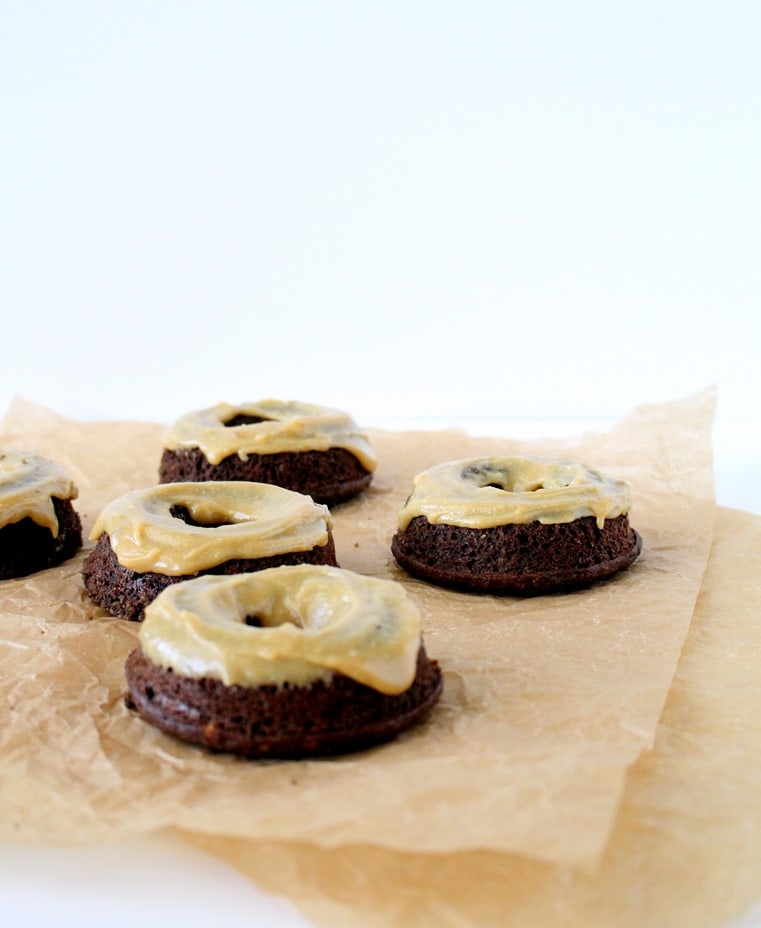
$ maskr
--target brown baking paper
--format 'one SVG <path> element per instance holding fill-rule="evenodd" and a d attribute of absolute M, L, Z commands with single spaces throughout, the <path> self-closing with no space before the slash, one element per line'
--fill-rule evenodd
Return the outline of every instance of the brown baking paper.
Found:
<path fill-rule="evenodd" d="M 725 928 L 753 908 L 756 916 L 741 925 L 761 924 L 761 547 L 761 517 L 720 508 L 712 551 L 690 630 L 658 730 L 654 750 L 643 755 L 629 775 L 612 837 L 595 874 L 495 852 L 454 853 L 447 855 L 404 854 L 380 848 L 350 847 L 328 850 L 304 844 L 278 844 L 186 835 L 193 843 L 224 858 L 269 891 L 290 897 L 315 924 L 339 928 L 420 928 L 438 924 L 450 928 L 644 928 Z"/>
<path fill-rule="evenodd" d="M 710 546 L 714 512 L 710 441 L 714 396 L 712 391 L 682 402 L 640 408 L 610 432 L 569 443 L 476 439 L 459 432 L 370 432 L 381 462 L 371 491 L 334 512 L 338 560 L 345 567 L 403 582 L 422 610 L 427 648 L 444 669 L 445 693 L 428 722 L 381 748 L 330 760 L 256 763 L 207 753 L 162 735 L 124 708 L 123 661 L 136 638 L 136 626 L 108 617 L 85 598 L 79 576 L 82 554 L 62 567 L 0 585 L 0 832 L 29 842 L 102 841 L 173 825 L 201 833 L 307 842 L 323 846 L 365 844 L 425 853 L 486 848 L 574 864 L 593 865 L 603 850 L 618 806 L 626 772 L 652 741 L 689 623 Z M 627 573 L 587 591 L 524 600 L 448 592 L 410 579 L 395 565 L 388 549 L 398 509 L 417 471 L 448 458 L 520 452 L 564 454 L 630 482 L 633 498 L 632 522 L 644 538 L 644 555 Z M 53 456 L 77 480 L 86 532 L 102 506 L 125 489 L 155 483 L 163 428 L 139 423 L 76 423 L 22 401 L 9 411 L 0 441 Z"/>

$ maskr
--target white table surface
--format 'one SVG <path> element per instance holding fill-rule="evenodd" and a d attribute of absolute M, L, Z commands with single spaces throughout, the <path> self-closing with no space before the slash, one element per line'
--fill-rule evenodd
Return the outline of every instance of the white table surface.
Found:
<path fill-rule="evenodd" d="M 106 847 L 53 847 L 31 848 L 0 841 L 0 926 L 11 928 L 104 928 L 119 928 L 138 925 L 142 928 L 205 928 L 216 923 L 228 928 L 302 928 L 311 924 L 286 900 L 271 896 L 222 861 L 212 858 L 174 837 L 161 834 L 122 842 Z M 758 465 L 757 439 L 749 423 L 739 422 L 726 425 L 715 438 L 717 503 L 761 514 L 761 481 L 753 471 Z M 502 434 L 520 437 L 576 435 L 588 428 L 605 428 L 605 422 L 489 422 L 458 423 L 474 434 Z M 441 427 L 441 422 L 388 420 L 372 423 L 387 428 Z M 761 927 L 761 912 L 755 910 L 735 924 L 738 928 Z"/>

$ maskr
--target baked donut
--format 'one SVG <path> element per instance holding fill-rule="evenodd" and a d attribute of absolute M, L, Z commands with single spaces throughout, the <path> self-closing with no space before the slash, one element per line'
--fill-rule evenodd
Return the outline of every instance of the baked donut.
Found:
<path fill-rule="evenodd" d="M 78 496 L 77 488 L 70 478 L 57 464 L 37 454 L 16 450 L 0 450 L 0 580 L 24 576 L 59 564 L 73 556 L 82 545 L 81 519 L 70 502 Z"/>
<path fill-rule="evenodd" d="M 391 544 L 395 559 L 409 574 L 434 584 L 463 590 L 498 594 L 531 595 L 574 589 L 604 579 L 629 566 L 641 553 L 641 537 L 629 526 L 630 493 L 627 485 L 574 462 L 527 457 L 487 457 L 444 463 L 416 476 L 411 494 L 399 512 L 398 527 Z"/>
<path fill-rule="evenodd" d="M 280 567 L 232 577 L 201 577 L 164 590 L 147 609 L 137 645 L 126 660 L 127 702 L 147 722 L 179 739 L 212 749 L 257 758 L 291 758 L 356 750 L 391 738 L 427 714 L 441 694 L 442 680 L 438 664 L 427 657 L 421 634 L 419 612 L 400 584 L 329 566 L 300 565 Z"/>
<path fill-rule="evenodd" d="M 159 482 L 222 480 L 245 480 L 275 484 L 310 496 L 317 502 L 331 506 L 355 496 L 370 484 L 378 461 L 366 437 L 348 414 L 338 410 L 306 403 L 265 400 L 233 406 L 226 403 L 186 414 L 166 431 L 159 471 Z"/>
<path fill-rule="evenodd" d="M 145 607 L 167 586 L 200 574 L 233 574 L 287 564 L 312 563 L 336 565 L 331 516 L 326 506 L 315 504 L 309 497 L 272 485 L 240 481 L 166 484 L 126 493 L 105 507 L 95 523 L 89 537 L 97 543 L 83 565 L 83 584 L 91 599 L 113 615 L 141 622 Z"/>

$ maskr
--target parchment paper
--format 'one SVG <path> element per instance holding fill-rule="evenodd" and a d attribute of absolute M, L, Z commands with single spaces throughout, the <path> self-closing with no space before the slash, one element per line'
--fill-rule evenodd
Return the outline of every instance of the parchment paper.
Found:
<path fill-rule="evenodd" d="M 712 551 L 696 610 L 652 752 L 645 754 L 630 773 L 614 832 L 596 873 L 589 874 L 506 854 L 479 852 L 440 855 L 403 854 L 377 848 L 355 847 L 325 850 L 302 844 L 272 844 L 188 836 L 193 843 L 228 860 L 268 890 L 292 898 L 315 924 L 341 928 L 427 928 L 432 924 L 456 928 L 547 928 L 725 928 L 754 908 L 753 926 L 761 916 L 761 542 L 761 517 L 720 508 Z"/>
<path fill-rule="evenodd" d="M 331 760 L 259 764 L 207 753 L 172 740 L 143 723 L 123 706 L 123 660 L 135 641 L 136 626 L 106 616 L 86 599 L 79 577 L 82 555 L 58 569 L 0 584 L 0 832 L 28 842 L 102 841 L 169 826 L 210 834 L 308 842 L 327 847 L 360 844 L 435 853 L 486 848 L 592 867 L 605 846 L 619 803 L 626 772 L 652 741 L 689 623 L 710 546 L 714 514 L 710 442 L 714 395 L 712 391 L 682 402 L 640 408 L 610 432 L 569 444 L 470 438 L 460 432 L 370 432 L 381 462 L 371 492 L 334 512 L 338 560 L 345 567 L 402 581 L 422 609 L 427 650 L 443 664 L 446 694 L 428 722 L 382 748 Z M 632 522 L 644 537 L 644 555 L 628 572 L 591 590 L 528 600 L 451 593 L 409 579 L 394 564 L 388 549 L 397 511 L 416 472 L 439 461 L 478 453 L 562 453 L 631 482 L 633 498 Z M 53 456 L 79 483 L 85 532 L 102 505 L 126 489 L 155 483 L 163 428 L 145 423 L 76 423 L 20 401 L 6 417 L 0 443 Z"/>

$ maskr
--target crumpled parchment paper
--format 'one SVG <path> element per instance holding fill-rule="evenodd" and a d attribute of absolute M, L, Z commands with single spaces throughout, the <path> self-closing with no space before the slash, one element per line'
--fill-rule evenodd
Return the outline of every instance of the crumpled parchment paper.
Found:
<path fill-rule="evenodd" d="M 761 923 L 761 596 L 761 516 L 719 508 L 712 551 L 690 629 L 651 753 L 644 754 L 628 774 L 623 799 L 609 844 L 594 872 L 491 851 L 456 852 L 445 855 L 411 854 L 364 846 L 323 849 L 304 843 L 265 843 L 208 836 L 185 835 L 192 843 L 227 860 L 267 890 L 291 898 L 314 924 L 331 928 L 428 928 L 431 924 L 457 928 L 629 928 L 740 928 Z"/>
<path fill-rule="evenodd" d="M 402 581 L 423 612 L 426 646 L 445 671 L 445 693 L 429 720 L 392 743 L 362 753 L 328 760 L 256 763 L 208 753 L 163 736 L 124 708 L 123 660 L 135 642 L 137 626 L 107 616 L 84 595 L 79 572 L 85 551 L 64 566 L 0 585 L 0 834 L 28 842 L 95 842 L 172 826 L 201 834 L 336 847 L 366 845 L 412 853 L 437 853 L 485 849 L 592 868 L 605 848 L 616 815 L 628 769 L 650 748 L 689 626 L 710 546 L 715 512 L 710 437 L 715 396 L 709 391 L 682 401 L 639 408 L 608 433 L 586 436 L 577 442 L 525 442 L 469 437 L 461 432 L 369 432 L 381 462 L 372 488 L 363 497 L 334 510 L 338 561 L 346 568 Z M 522 452 L 567 456 L 629 481 L 633 498 L 631 521 L 643 536 L 644 554 L 628 572 L 587 591 L 525 600 L 448 592 L 408 578 L 393 562 L 389 548 L 397 511 L 417 471 L 443 460 L 481 454 Z M 10 410 L 0 432 L 0 445 L 28 448 L 56 459 L 78 483 L 85 533 L 104 503 L 128 489 L 156 483 L 163 427 L 146 423 L 78 423 L 21 400 Z"/>

